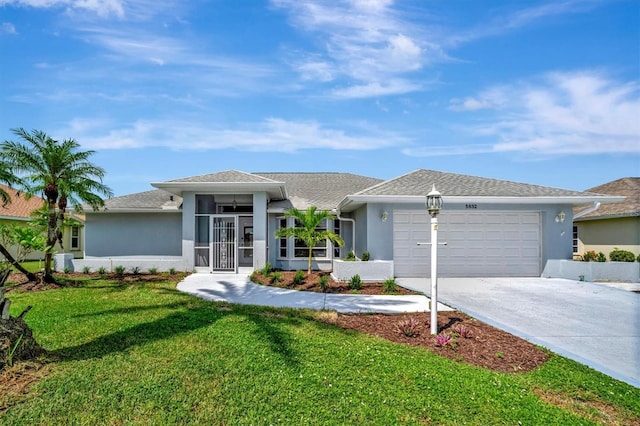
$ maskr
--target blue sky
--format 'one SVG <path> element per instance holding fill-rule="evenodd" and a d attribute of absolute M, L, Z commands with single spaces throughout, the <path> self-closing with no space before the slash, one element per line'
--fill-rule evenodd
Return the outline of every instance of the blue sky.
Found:
<path fill-rule="evenodd" d="M 0 140 L 15 139 L 10 128 L 40 129 L 59 139 L 74 138 L 86 149 L 97 150 L 93 161 L 107 170 L 106 183 L 119 195 L 152 189 L 148 183 L 230 169 L 249 171 L 346 171 L 386 179 L 422 168 L 582 190 L 622 177 L 640 175 L 640 3 L 636 0 L 467 1 L 315 0 L 230 1 L 223 0 L 0 0 Z"/>

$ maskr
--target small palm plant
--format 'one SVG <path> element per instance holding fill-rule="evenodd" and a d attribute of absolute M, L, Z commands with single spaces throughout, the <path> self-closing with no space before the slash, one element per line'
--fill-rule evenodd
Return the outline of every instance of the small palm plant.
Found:
<path fill-rule="evenodd" d="M 283 238 L 294 237 L 304 242 L 308 249 L 308 269 L 307 273 L 311 274 L 312 268 L 313 248 L 319 243 L 323 241 L 328 240 L 342 247 L 344 243 L 341 237 L 333 232 L 325 229 L 317 229 L 324 220 L 336 219 L 329 211 L 318 211 L 316 206 L 312 206 L 305 211 L 294 208 L 288 209 L 285 213 L 285 218 L 293 217 L 299 222 L 299 227 L 288 227 L 279 229 L 276 233 L 276 238 Z"/>

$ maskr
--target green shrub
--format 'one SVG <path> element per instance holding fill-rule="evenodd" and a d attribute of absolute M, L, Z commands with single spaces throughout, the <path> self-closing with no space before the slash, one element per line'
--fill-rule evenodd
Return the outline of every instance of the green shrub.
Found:
<path fill-rule="evenodd" d="M 270 276 L 270 281 L 272 284 L 278 282 L 282 282 L 283 280 L 283 276 L 282 272 L 278 271 L 274 271 Z"/>
<path fill-rule="evenodd" d="M 125 267 L 121 265 L 118 265 L 114 267 L 114 271 L 118 277 L 123 277 L 126 269 Z"/>
<path fill-rule="evenodd" d="M 272 267 L 270 263 L 271 262 L 266 262 L 266 263 L 260 271 L 261 274 L 266 277 L 272 272 Z"/>
<path fill-rule="evenodd" d="M 251 282 L 256 283 L 260 283 L 258 277 L 260 275 L 261 275 L 259 271 L 255 270 L 254 270 L 251 275 L 250 278 Z"/>
<path fill-rule="evenodd" d="M 602 252 L 598 252 L 597 257 L 597 262 L 606 262 L 606 255 Z"/>
<path fill-rule="evenodd" d="M 63 271 L 65 274 L 69 274 L 71 271 L 70 267 L 69 266 L 65 266 L 63 270 Z"/>
<path fill-rule="evenodd" d="M 360 290 L 362 287 L 362 282 L 361 277 L 357 274 L 353 276 L 352 276 L 349 282 L 349 289 L 354 290 Z"/>
<path fill-rule="evenodd" d="M 305 279 L 305 275 L 304 271 L 300 270 L 297 270 L 293 278 L 293 284 L 296 285 L 300 285 L 304 283 Z"/>
<path fill-rule="evenodd" d="M 368 251 L 364 251 L 366 252 L 363 252 L 361 260 L 364 261 L 369 261 L 370 259 L 370 253 Z"/>
<path fill-rule="evenodd" d="M 102 266 L 98 268 L 97 272 L 101 275 L 105 275 L 106 273 L 107 272 L 105 267 Z"/>
<path fill-rule="evenodd" d="M 84 266 L 83 269 L 83 273 L 85 274 L 89 274 L 91 272 L 91 268 L 88 266 Z"/>
<path fill-rule="evenodd" d="M 139 275 L 141 271 L 141 268 L 138 266 L 136 266 L 131 268 L 131 273 L 134 275 Z"/>
<path fill-rule="evenodd" d="M 637 258 L 637 261 L 640 262 L 640 253 Z"/>
<path fill-rule="evenodd" d="M 323 292 L 326 292 L 329 286 L 329 282 L 328 277 L 327 275 L 321 275 L 319 278 L 319 285 Z"/>
<path fill-rule="evenodd" d="M 583 254 L 582 256 L 582 260 L 586 262 L 593 261 L 595 261 L 597 258 L 597 254 L 596 252 L 592 250 L 593 251 L 588 251 Z"/>
<path fill-rule="evenodd" d="M 386 293 L 392 293 L 397 291 L 398 287 L 396 282 L 394 278 L 387 278 L 383 283 L 383 291 Z"/>
<path fill-rule="evenodd" d="M 342 260 L 347 261 L 356 261 L 357 259 L 353 250 L 351 250 L 346 254 L 348 255 L 344 256 Z"/>
<path fill-rule="evenodd" d="M 609 258 L 611 261 L 624 262 L 635 262 L 636 258 L 634 254 L 632 252 L 624 250 L 615 249 L 609 253 Z"/>
<path fill-rule="evenodd" d="M 170 270 L 168 271 L 170 275 L 175 275 L 176 273 L 176 269 L 172 267 L 168 269 Z"/>

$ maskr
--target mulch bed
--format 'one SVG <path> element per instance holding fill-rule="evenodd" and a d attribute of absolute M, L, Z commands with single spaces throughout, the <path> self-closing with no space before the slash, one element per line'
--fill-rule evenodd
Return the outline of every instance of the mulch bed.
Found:
<path fill-rule="evenodd" d="M 548 353 L 527 341 L 456 311 L 452 312 L 443 311 L 438 313 L 438 333 L 446 333 L 452 337 L 452 345 L 438 346 L 435 337 L 430 334 L 430 312 L 399 314 L 340 314 L 322 316 L 323 320 L 347 329 L 351 329 L 377 336 L 393 342 L 424 348 L 451 359 L 504 372 L 522 372 L 529 371 L 546 362 L 549 357 Z M 294 271 L 281 271 L 283 281 L 271 283 L 269 278 L 257 272 L 252 276 L 255 283 L 305 291 L 323 292 L 318 283 L 320 277 L 325 272 L 314 272 L 310 275 L 306 275 L 304 283 L 300 285 L 293 284 Z M 363 289 L 356 291 L 349 289 L 348 283 L 337 282 L 329 278 L 328 293 L 380 295 L 385 294 L 382 283 L 363 283 Z M 417 336 L 409 337 L 398 331 L 398 324 L 412 318 L 419 323 Z M 470 333 L 469 338 L 460 336 L 453 332 L 459 326 L 464 326 Z M 397 294 L 401 295 L 414 294 L 421 294 L 398 286 Z"/>
<path fill-rule="evenodd" d="M 255 283 L 265 285 L 296 290 L 316 292 L 322 293 L 323 291 L 319 284 L 320 276 L 324 275 L 328 275 L 328 284 L 327 293 L 336 294 L 360 294 L 371 295 L 388 294 L 403 295 L 420 294 L 418 293 L 398 286 L 396 291 L 392 293 L 384 293 L 383 284 L 379 282 L 363 282 L 361 290 L 353 290 L 349 288 L 349 282 L 334 281 L 328 272 L 312 272 L 310 275 L 305 273 L 305 279 L 303 283 L 299 285 L 293 284 L 293 278 L 297 272 L 293 271 L 279 271 L 283 278 L 282 281 L 271 282 L 270 278 L 265 276 L 258 272 L 254 273 L 252 277 Z"/>
<path fill-rule="evenodd" d="M 438 331 L 452 336 L 453 345 L 438 346 L 436 337 L 430 334 L 430 312 L 387 315 L 383 314 L 339 314 L 334 318 L 327 321 L 347 329 L 351 329 L 377 336 L 398 343 L 424 348 L 451 359 L 501 372 L 526 372 L 534 369 L 548 360 L 548 353 L 529 342 L 456 311 L 438 312 Z M 408 337 L 398 330 L 399 324 L 412 318 L 419 323 L 418 336 Z M 469 332 L 468 338 L 457 335 L 454 330 L 458 330 L 461 325 Z"/>

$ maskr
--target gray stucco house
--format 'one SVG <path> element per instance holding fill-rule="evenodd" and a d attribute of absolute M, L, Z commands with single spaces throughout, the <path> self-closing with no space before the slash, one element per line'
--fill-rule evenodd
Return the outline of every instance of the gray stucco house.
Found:
<path fill-rule="evenodd" d="M 278 227 L 295 226 L 291 219 L 284 219 L 284 211 L 290 207 L 305 209 L 313 205 L 324 210 L 332 210 L 338 219 L 325 225 L 343 237 L 346 245 L 341 249 L 332 247 L 329 243 L 313 248 L 316 268 L 330 270 L 334 261 L 353 249 L 358 256 L 367 250 L 373 259 L 391 262 L 395 277 L 429 276 L 430 249 L 416 243 L 429 241 L 429 219 L 425 207 L 425 196 L 434 184 L 443 195 L 444 207 L 439 216 L 440 240 L 449 243 L 439 251 L 439 269 L 443 276 L 540 276 L 547 259 L 572 259 L 572 209 L 577 204 L 619 201 L 617 197 L 420 169 L 387 181 L 346 173 L 249 173 L 232 170 L 150 184 L 157 189 L 106 200 L 106 209 L 98 212 L 86 211 L 85 256 L 74 268 L 104 266 L 139 262 L 137 266 L 154 266 L 164 270 L 168 264 L 181 270 L 204 272 L 236 272 L 242 268 L 261 268 L 268 260 L 274 267 L 287 270 L 306 269 L 307 248 L 297 240 L 274 238 Z"/>

